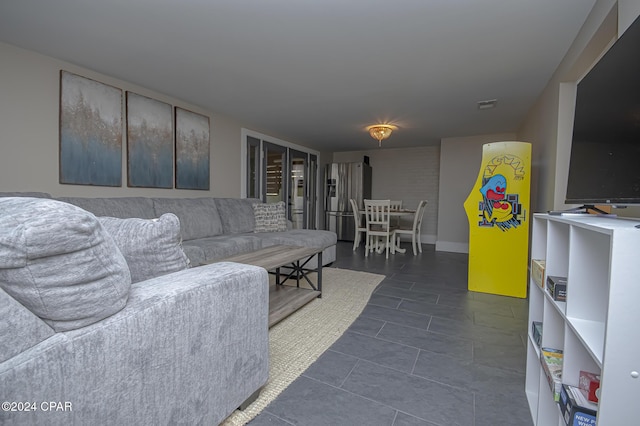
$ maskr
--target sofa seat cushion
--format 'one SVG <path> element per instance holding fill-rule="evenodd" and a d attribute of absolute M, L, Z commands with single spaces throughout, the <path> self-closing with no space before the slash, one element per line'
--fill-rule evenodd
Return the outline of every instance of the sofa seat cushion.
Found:
<path fill-rule="evenodd" d="M 77 206 L 92 213 L 97 216 L 104 216 L 120 218 L 141 218 L 150 219 L 156 217 L 152 200 L 145 197 L 131 197 L 99 198 L 67 197 L 63 197 L 58 199 Z"/>
<path fill-rule="evenodd" d="M 142 219 L 136 218 L 122 219 L 110 217 L 99 217 L 98 219 L 114 240 L 127 261 L 131 274 L 132 283 L 141 281 L 185 269 L 189 267 L 189 260 L 183 250 L 180 229 L 180 222 L 176 215 L 169 212 L 156 219 Z"/>
<path fill-rule="evenodd" d="M 192 240 L 183 244 L 188 245 L 196 246 L 203 250 L 206 261 L 220 260 L 240 253 L 248 252 L 258 250 L 261 246 L 260 239 L 255 237 L 253 233 L 249 234 L 243 234 L 229 235 L 205 238 L 197 240 Z"/>
<path fill-rule="evenodd" d="M 113 240 L 94 215 L 76 206 L 55 200 L 40 198 L 0 198 L 0 286 L 11 296 L 46 322 L 56 331 L 64 331 L 86 326 L 105 318 L 122 309 L 126 304 L 131 283 L 131 277 L 126 261 Z"/>
<path fill-rule="evenodd" d="M 216 198 L 215 201 L 222 223 L 224 234 L 232 234 L 253 232 L 255 227 L 255 219 L 253 205 L 262 201 L 251 198 L 240 199 L 234 198 Z"/>
<path fill-rule="evenodd" d="M 182 199 L 162 198 L 154 198 L 153 200 L 156 217 L 166 213 L 173 213 L 180 219 L 182 237 L 184 241 L 219 235 L 223 233 L 221 220 L 213 198 L 186 198 Z"/>
<path fill-rule="evenodd" d="M 262 239 L 262 247 L 266 247 L 279 244 L 317 248 L 322 249 L 335 245 L 337 242 L 337 236 L 335 232 L 319 230 L 294 229 L 283 232 L 270 232 L 255 234 Z"/>

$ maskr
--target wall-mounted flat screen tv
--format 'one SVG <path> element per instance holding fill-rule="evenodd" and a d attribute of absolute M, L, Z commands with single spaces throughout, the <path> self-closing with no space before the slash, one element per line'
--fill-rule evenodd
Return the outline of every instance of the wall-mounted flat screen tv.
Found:
<path fill-rule="evenodd" d="M 640 18 L 638 18 L 623 34 L 578 84 L 566 199 L 566 204 L 583 204 L 587 205 L 604 204 L 640 204 Z"/>

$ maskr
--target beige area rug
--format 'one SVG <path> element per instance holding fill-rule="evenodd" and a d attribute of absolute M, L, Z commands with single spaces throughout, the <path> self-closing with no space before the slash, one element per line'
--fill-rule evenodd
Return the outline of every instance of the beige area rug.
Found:
<path fill-rule="evenodd" d="M 258 399 L 243 411 L 236 410 L 221 424 L 225 426 L 244 425 L 256 416 L 343 334 L 363 310 L 376 286 L 384 279 L 383 275 L 333 268 L 323 268 L 323 289 L 322 298 L 313 300 L 302 308 L 269 329 L 270 353 L 270 365 L 269 380 L 263 388 Z"/>

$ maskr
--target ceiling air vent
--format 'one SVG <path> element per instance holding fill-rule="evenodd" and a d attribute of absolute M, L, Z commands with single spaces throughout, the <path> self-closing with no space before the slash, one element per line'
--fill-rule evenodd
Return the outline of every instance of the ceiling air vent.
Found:
<path fill-rule="evenodd" d="M 478 109 L 481 110 L 491 109 L 495 107 L 497 103 L 497 99 L 490 99 L 492 100 L 488 100 L 478 101 L 477 104 Z"/>

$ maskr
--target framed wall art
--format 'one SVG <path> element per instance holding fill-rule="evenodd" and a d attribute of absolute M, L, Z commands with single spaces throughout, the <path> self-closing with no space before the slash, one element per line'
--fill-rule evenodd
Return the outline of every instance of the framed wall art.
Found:
<path fill-rule="evenodd" d="M 176 143 L 176 188 L 186 189 L 209 190 L 210 173 L 209 164 L 210 139 L 209 117 L 189 111 L 176 106 L 175 111 Z"/>
<path fill-rule="evenodd" d="M 122 186 L 122 90 L 66 71 L 61 70 L 60 79 L 59 165 L 59 179 L 62 184 L 94 185 L 103 186 Z"/>
<path fill-rule="evenodd" d="M 127 165 L 128 187 L 173 188 L 173 171 L 174 161 L 172 111 L 172 105 L 136 94 L 132 92 L 126 92 L 127 114 Z"/>

